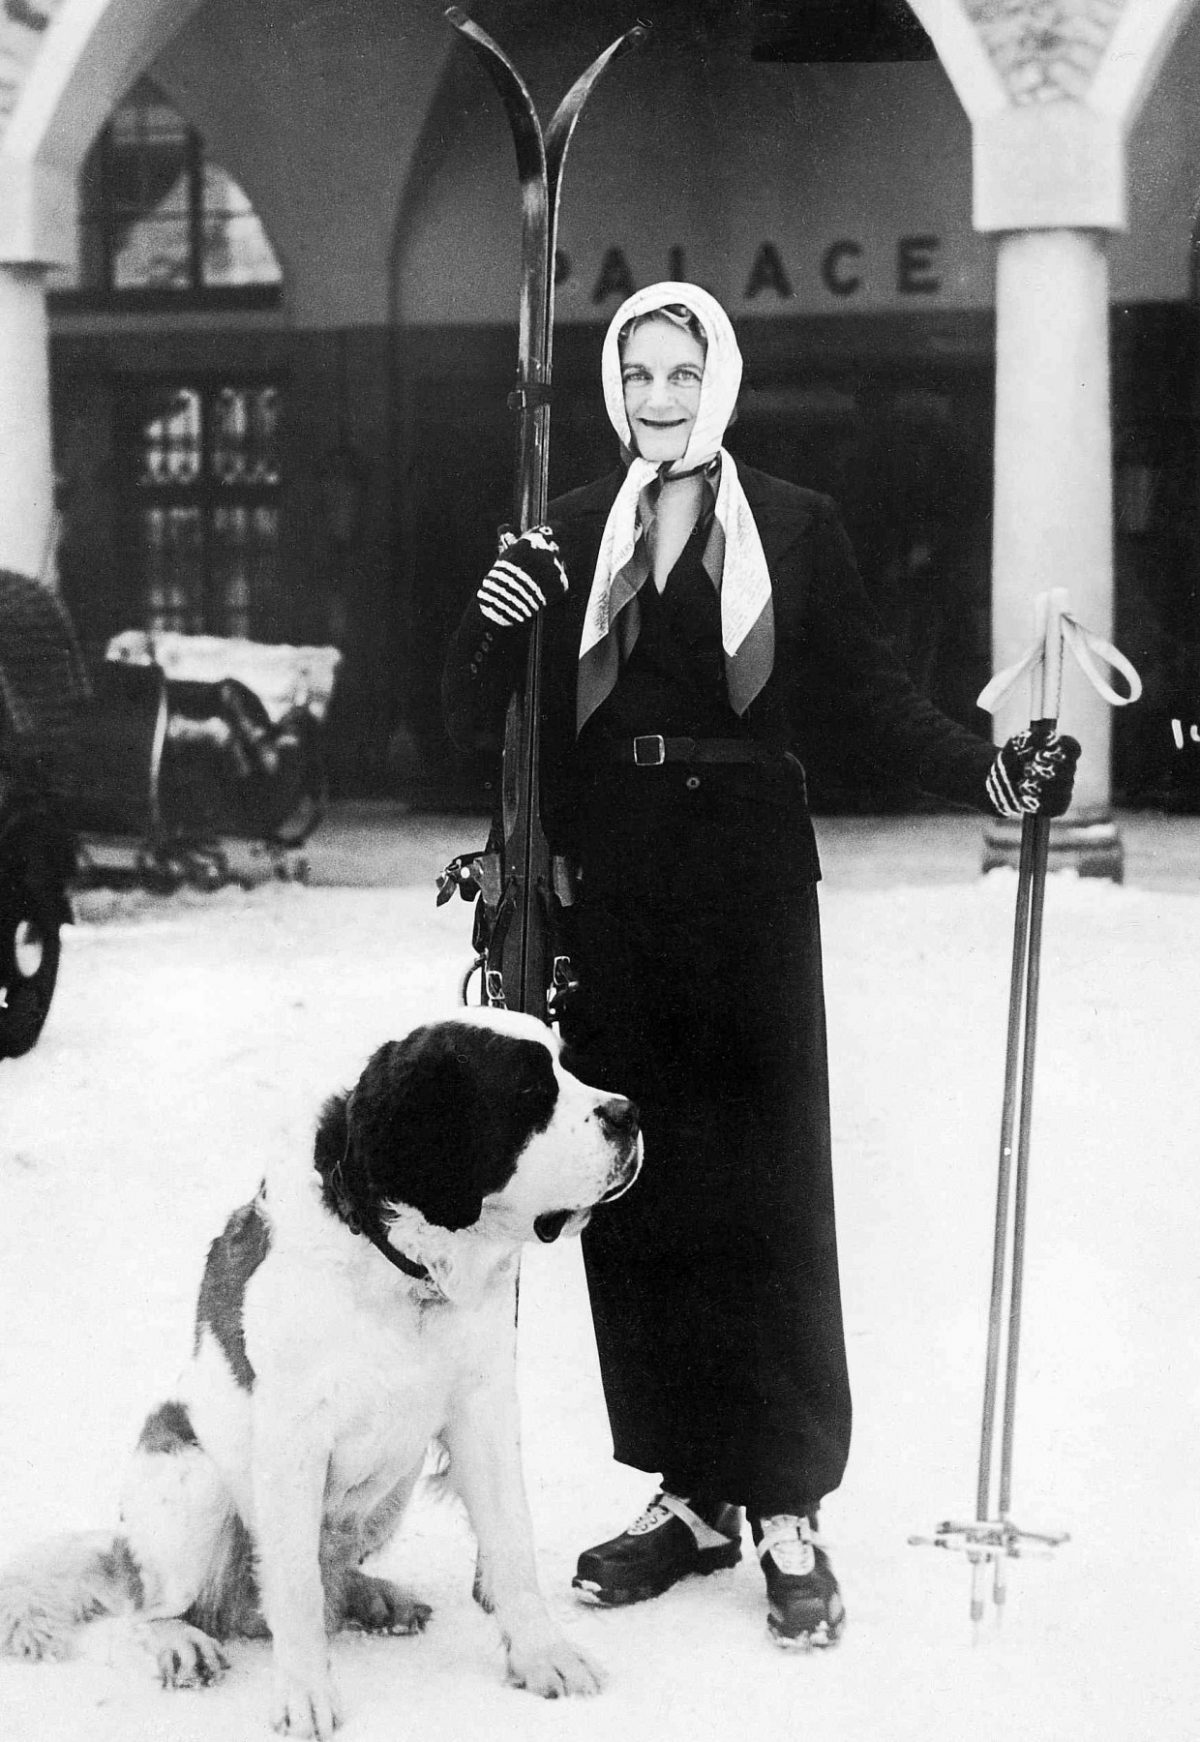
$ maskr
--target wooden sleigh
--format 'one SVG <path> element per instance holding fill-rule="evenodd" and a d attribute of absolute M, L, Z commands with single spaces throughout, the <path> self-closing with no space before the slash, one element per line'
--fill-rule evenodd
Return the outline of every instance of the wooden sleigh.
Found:
<path fill-rule="evenodd" d="M 335 649 L 279 647 L 245 640 L 127 632 L 111 641 L 105 659 L 89 666 L 83 659 L 69 615 L 53 590 L 23 577 L 7 575 L 0 580 L 0 755 L 28 791 L 40 793 L 77 842 L 77 877 L 99 881 L 119 877 L 162 889 L 189 883 L 209 889 L 233 878 L 234 842 L 246 843 L 275 875 L 304 875 L 304 861 L 295 856 L 323 817 L 328 794 L 321 740 L 341 657 Z"/>

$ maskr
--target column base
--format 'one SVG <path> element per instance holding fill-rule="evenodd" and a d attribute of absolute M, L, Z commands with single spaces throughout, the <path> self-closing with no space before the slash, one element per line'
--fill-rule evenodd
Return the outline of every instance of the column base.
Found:
<path fill-rule="evenodd" d="M 1048 870 L 1073 869 L 1082 877 L 1108 878 L 1116 883 L 1123 883 L 1124 849 L 1117 827 L 1110 818 L 1076 819 L 1053 819 L 1051 826 L 1048 861 Z M 1021 822 L 998 818 L 984 824 L 982 873 L 1001 867 L 1017 867 L 1020 855 Z"/>

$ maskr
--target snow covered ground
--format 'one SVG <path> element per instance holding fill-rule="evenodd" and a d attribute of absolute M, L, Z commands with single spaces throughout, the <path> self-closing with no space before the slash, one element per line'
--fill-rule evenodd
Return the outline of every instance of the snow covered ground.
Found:
<path fill-rule="evenodd" d="M 997 872 L 973 883 L 884 889 L 826 886 L 824 899 L 841 1248 L 857 1425 L 849 1476 L 822 1516 L 851 1616 L 839 1649 L 811 1659 L 779 1652 L 766 1637 L 760 1575 L 753 1561 L 627 1612 L 580 1609 L 568 1590 L 576 1552 L 629 1521 L 652 1484 L 611 1462 L 576 1243 L 530 1252 L 523 1272 L 521 1354 L 526 1463 L 545 1587 L 557 1611 L 610 1673 L 599 1699 L 546 1705 L 505 1686 L 493 1625 L 470 1602 L 473 1551 L 462 1519 L 447 1503 L 419 1505 L 384 1563 L 436 1607 L 423 1639 L 341 1637 L 336 1649 L 350 1742 L 439 1735 L 455 1742 L 598 1742 L 804 1735 L 814 1742 L 1194 1742 L 1200 1735 L 1200 1459 L 1196 1456 L 1200 1321 L 1200 898 L 1053 878 L 1048 903 L 1014 1512 L 1022 1526 L 1071 1532 L 1053 1559 L 1010 1562 L 1007 1616 L 971 1641 L 966 1564 L 906 1538 L 973 1510 L 1014 876 Z M 373 1045 L 452 1002 L 467 953 L 467 908 L 434 909 L 426 889 L 313 889 L 275 885 L 207 897 L 89 894 L 66 946 L 60 991 L 41 1045 L 26 1059 L 0 1065 L 0 1555 L 50 1531 L 113 1523 L 121 1464 L 148 1404 L 166 1394 L 188 1344 L 194 1292 L 207 1243 L 276 1150 L 306 1152 L 318 1101 L 353 1078 Z M 0 1665 L 0 1738 L 18 1742 L 236 1742 L 266 1734 L 267 1648 L 240 1643 L 224 1683 L 201 1693 L 164 1692 L 116 1626 L 90 1628 L 81 1658 L 65 1666 Z"/>

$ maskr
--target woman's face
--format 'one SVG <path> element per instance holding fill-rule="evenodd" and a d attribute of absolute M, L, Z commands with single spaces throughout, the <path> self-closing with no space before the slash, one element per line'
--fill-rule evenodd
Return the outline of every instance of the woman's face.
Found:
<path fill-rule="evenodd" d="M 621 366 L 624 401 L 634 449 L 640 457 L 655 464 L 677 460 L 685 453 L 698 410 L 705 359 L 704 349 L 691 333 L 667 320 L 650 319 L 637 326 L 624 345 Z"/>

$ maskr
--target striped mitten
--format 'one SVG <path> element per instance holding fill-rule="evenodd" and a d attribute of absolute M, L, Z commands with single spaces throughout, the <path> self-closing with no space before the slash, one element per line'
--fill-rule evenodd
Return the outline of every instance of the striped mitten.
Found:
<path fill-rule="evenodd" d="M 568 580 L 552 530 L 545 525 L 532 528 L 518 538 L 505 534 L 500 553 L 478 589 L 477 598 L 482 614 L 500 628 L 509 628 L 527 623 L 550 602 L 568 592 Z"/>

